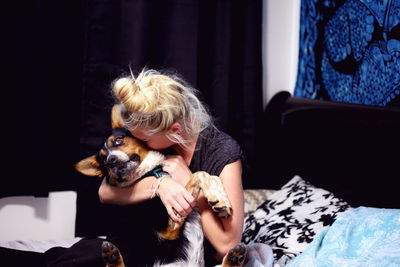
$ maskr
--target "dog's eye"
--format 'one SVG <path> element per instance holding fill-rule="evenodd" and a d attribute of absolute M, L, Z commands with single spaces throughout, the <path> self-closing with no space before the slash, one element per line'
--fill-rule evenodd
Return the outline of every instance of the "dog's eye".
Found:
<path fill-rule="evenodd" d="M 130 158 L 131 161 L 139 161 L 140 158 L 138 154 L 133 154 Z"/>
<path fill-rule="evenodd" d="M 122 137 L 116 137 L 113 142 L 114 147 L 115 146 L 119 146 L 123 144 L 124 138 Z"/>

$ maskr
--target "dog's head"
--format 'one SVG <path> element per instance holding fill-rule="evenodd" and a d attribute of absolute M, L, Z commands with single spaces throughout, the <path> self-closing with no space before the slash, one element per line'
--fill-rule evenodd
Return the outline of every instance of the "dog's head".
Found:
<path fill-rule="evenodd" d="M 105 178 L 107 182 L 111 185 L 119 187 L 126 187 L 131 185 L 154 168 L 162 163 L 164 156 L 158 152 L 150 150 L 139 140 L 133 137 L 129 131 L 123 128 L 119 115 L 119 110 L 118 106 L 114 106 L 112 112 L 112 125 L 113 129 L 112 133 L 106 140 L 103 146 L 97 154 L 86 158 L 80 161 L 75 165 L 75 169 L 82 174 L 89 176 L 97 176 L 101 178 Z"/>

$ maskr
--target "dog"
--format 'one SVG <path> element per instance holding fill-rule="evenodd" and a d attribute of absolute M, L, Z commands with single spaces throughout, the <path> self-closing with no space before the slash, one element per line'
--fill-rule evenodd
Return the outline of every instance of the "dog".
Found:
<path fill-rule="evenodd" d="M 161 178 L 169 174 L 162 171 L 162 166 L 165 156 L 158 151 L 150 150 L 144 143 L 137 139 L 127 130 L 123 126 L 118 105 L 114 105 L 111 113 L 112 133 L 106 140 L 103 146 L 97 154 L 86 158 L 75 164 L 75 170 L 87 176 L 94 176 L 103 179 L 112 186 L 119 187 L 128 187 L 144 177 L 152 175 Z M 183 266 L 204 267 L 203 233 L 200 222 L 200 215 L 195 208 L 187 218 L 182 218 L 182 222 L 178 223 L 169 218 L 166 228 L 156 231 L 155 237 L 141 239 L 140 243 L 152 240 L 151 250 L 155 252 L 169 248 L 168 259 L 155 255 L 150 259 L 151 263 L 146 261 L 146 265 L 173 267 Z M 215 213 L 220 217 L 226 218 L 231 215 L 232 208 L 222 183 L 219 177 L 210 175 L 205 172 L 201 171 L 193 174 L 185 188 L 197 199 L 201 190 Z M 121 251 L 113 242 L 104 241 L 101 248 L 104 262 L 109 267 L 125 267 L 123 254 L 129 254 L 125 251 Z M 221 267 L 238 267 L 243 266 L 246 255 L 246 248 L 244 244 L 240 244 L 230 250 L 223 260 Z M 149 226 L 154 221 L 150 219 Z M 163 211 L 156 211 L 166 213 L 164 208 Z"/>

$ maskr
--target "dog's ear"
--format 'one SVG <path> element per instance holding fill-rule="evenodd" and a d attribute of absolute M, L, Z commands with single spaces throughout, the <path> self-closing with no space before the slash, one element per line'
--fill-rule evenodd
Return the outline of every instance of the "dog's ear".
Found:
<path fill-rule="evenodd" d="M 101 177 L 102 175 L 102 173 L 99 167 L 100 167 L 100 165 L 95 155 L 88 157 L 80 161 L 76 164 L 75 165 L 75 169 L 79 172 L 85 175 L 90 176 L 96 176 Z"/>
<path fill-rule="evenodd" d="M 121 116 L 121 110 L 120 106 L 116 104 L 116 105 L 113 106 L 111 113 L 111 118 L 112 128 L 124 128 L 124 127 Z"/>

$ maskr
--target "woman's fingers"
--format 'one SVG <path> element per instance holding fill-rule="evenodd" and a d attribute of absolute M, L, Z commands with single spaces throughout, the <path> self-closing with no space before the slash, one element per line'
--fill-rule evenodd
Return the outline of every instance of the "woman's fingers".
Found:
<path fill-rule="evenodd" d="M 191 212 L 193 208 L 196 204 L 194 197 L 182 186 L 174 180 L 170 178 L 164 178 L 164 182 L 160 184 L 159 191 L 159 195 L 171 219 L 177 222 L 181 222 L 181 218 L 187 216 Z"/>
<path fill-rule="evenodd" d="M 196 203 L 196 199 L 186 190 L 184 190 L 183 195 L 184 198 L 186 202 L 190 207 L 190 212 L 194 206 L 195 208 Z"/>
<path fill-rule="evenodd" d="M 167 211 L 172 220 L 176 222 L 182 222 L 182 218 L 186 217 L 192 210 L 192 206 L 190 204 L 184 197 L 178 198 L 180 199 L 170 201 L 171 203 L 166 205 Z"/>
<path fill-rule="evenodd" d="M 172 206 L 168 205 L 166 207 L 167 212 L 169 216 L 174 222 L 181 223 L 182 221 L 181 217 L 179 217 Z"/>
<path fill-rule="evenodd" d="M 185 217 L 192 211 L 192 207 L 191 205 L 184 196 L 181 196 L 177 201 L 178 206 L 174 209 L 182 216 Z"/>

